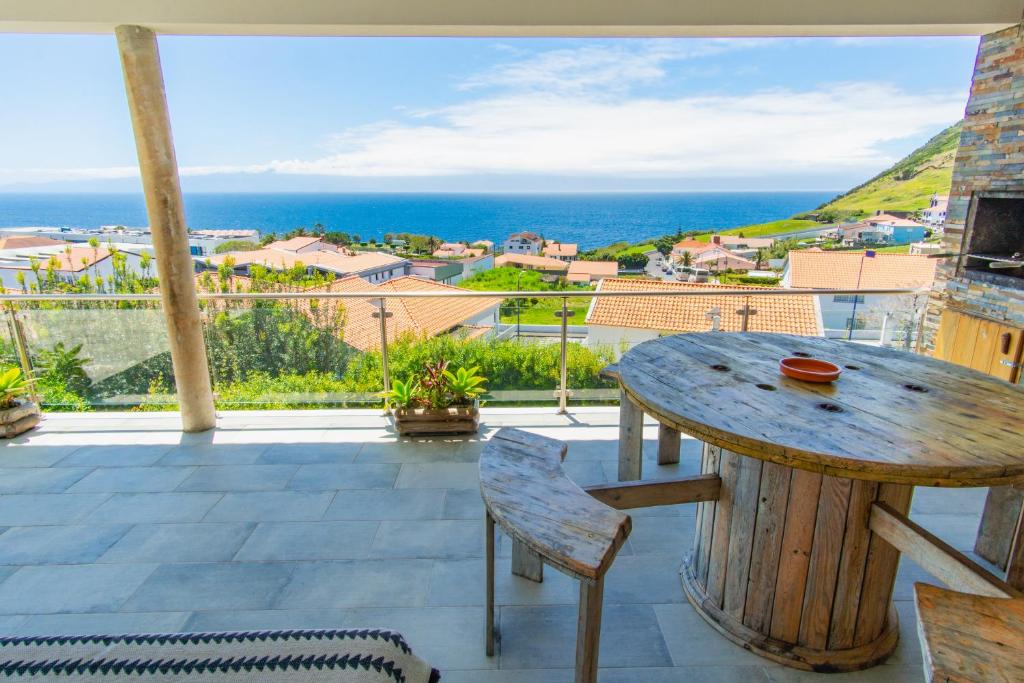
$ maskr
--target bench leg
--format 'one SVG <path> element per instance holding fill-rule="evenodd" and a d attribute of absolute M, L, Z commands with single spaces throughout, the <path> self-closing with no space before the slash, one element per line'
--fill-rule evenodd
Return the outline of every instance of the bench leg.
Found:
<path fill-rule="evenodd" d="M 593 583 L 580 581 L 580 592 L 575 671 L 575 683 L 595 683 L 597 679 L 603 595 L 603 576 Z"/>
<path fill-rule="evenodd" d="M 526 545 L 514 540 L 513 539 L 512 551 L 511 570 L 513 574 L 530 580 L 538 583 L 543 581 L 543 563 L 540 555 L 529 549 Z"/>
<path fill-rule="evenodd" d="M 630 400 L 624 391 L 620 388 L 620 417 L 618 467 L 618 481 L 632 481 L 641 479 L 641 472 L 643 437 L 643 413 L 637 405 Z"/>
<path fill-rule="evenodd" d="M 495 578 L 495 524 L 490 512 L 485 512 L 485 548 L 486 598 L 486 621 L 485 644 L 487 656 L 493 656 L 494 652 L 495 628 L 494 624 L 495 596 L 494 582 Z"/>
<path fill-rule="evenodd" d="M 658 448 L 657 461 L 658 465 L 677 464 L 680 460 L 680 452 L 681 436 L 679 431 L 663 424 L 659 424 Z"/>

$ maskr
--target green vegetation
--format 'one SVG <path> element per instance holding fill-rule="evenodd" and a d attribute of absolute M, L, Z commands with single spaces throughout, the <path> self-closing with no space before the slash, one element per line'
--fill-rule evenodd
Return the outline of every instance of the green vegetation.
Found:
<path fill-rule="evenodd" d="M 741 235 L 745 237 L 770 237 L 774 235 L 807 230 L 819 229 L 823 227 L 820 223 L 812 220 L 792 218 L 759 224 L 754 224 L 726 230 L 722 230 L 719 234 L 732 235 Z M 711 234 L 702 234 L 693 238 L 699 241 L 710 242 Z"/>
<path fill-rule="evenodd" d="M 17 399 L 29 392 L 32 381 L 26 378 L 20 368 L 12 367 L 0 373 L 0 409 L 7 409 L 13 407 Z"/>
<path fill-rule="evenodd" d="M 542 291 L 563 291 L 568 293 L 591 290 L 588 285 L 570 285 L 561 278 L 551 281 L 539 272 L 511 267 L 501 267 L 479 273 L 459 283 L 459 287 L 479 291 L 529 292 Z M 562 300 L 558 298 L 527 297 L 510 298 L 504 301 L 500 311 L 502 322 L 512 323 L 553 325 L 560 324 L 560 319 L 555 315 L 562 310 Z M 589 298 L 568 297 L 568 305 L 576 324 L 581 324 L 589 305 Z"/>
<path fill-rule="evenodd" d="M 750 277 L 740 273 L 730 273 L 726 272 L 718 275 L 719 280 L 721 284 L 740 285 L 763 286 L 769 287 L 778 285 L 780 281 L 780 277 L 764 278 Z"/>
<path fill-rule="evenodd" d="M 928 207 L 930 198 L 934 193 L 947 194 L 950 188 L 954 158 L 960 137 L 962 123 L 958 122 L 938 134 L 885 171 L 818 208 L 818 211 L 831 211 L 843 216 L 859 216 L 872 213 L 877 210 L 917 211 Z"/>
<path fill-rule="evenodd" d="M 229 240 L 220 244 L 215 247 L 214 252 L 218 254 L 235 251 L 254 251 L 259 249 L 261 245 L 256 242 L 238 239 L 239 240 Z"/>

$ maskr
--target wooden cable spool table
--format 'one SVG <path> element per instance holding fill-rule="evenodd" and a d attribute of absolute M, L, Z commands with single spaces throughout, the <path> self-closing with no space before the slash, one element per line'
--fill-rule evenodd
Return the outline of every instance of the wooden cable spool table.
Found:
<path fill-rule="evenodd" d="M 638 345 L 623 356 L 617 370 L 624 401 L 620 429 L 620 479 L 639 478 L 642 414 L 648 413 L 668 429 L 687 433 L 703 441 L 702 472 L 721 476 L 719 500 L 699 503 L 695 541 L 682 569 L 684 589 L 691 603 L 718 631 L 749 650 L 786 665 L 816 671 L 852 671 L 881 663 L 896 647 L 899 628 L 892 598 L 900 551 L 868 527 L 874 510 L 901 516 L 909 512 L 914 485 L 964 487 L 1001 485 L 1024 481 L 1024 391 L 974 371 L 910 353 L 826 339 L 757 333 L 701 333 L 664 337 Z M 781 376 L 780 358 L 807 355 L 839 364 L 844 374 L 832 384 L 811 384 Z"/>

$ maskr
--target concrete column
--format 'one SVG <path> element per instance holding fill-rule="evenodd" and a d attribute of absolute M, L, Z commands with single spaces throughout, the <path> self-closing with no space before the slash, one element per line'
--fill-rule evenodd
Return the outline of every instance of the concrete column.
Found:
<path fill-rule="evenodd" d="M 152 30 L 140 26 L 122 25 L 115 29 L 136 143 L 154 249 L 163 307 L 167 325 L 177 391 L 185 432 L 206 431 L 215 426 L 216 418 L 194 278 L 194 265 L 190 255 L 184 209 L 156 38 Z"/>

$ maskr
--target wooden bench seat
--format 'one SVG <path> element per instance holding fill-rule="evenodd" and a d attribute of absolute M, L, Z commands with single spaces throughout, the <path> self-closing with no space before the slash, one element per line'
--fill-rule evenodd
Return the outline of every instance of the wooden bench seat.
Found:
<path fill-rule="evenodd" d="M 596 681 L 604 575 L 632 529 L 629 516 L 593 498 L 566 476 L 561 464 L 567 451 L 564 443 L 515 429 L 503 428 L 495 434 L 484 449 L 480 459 L 480 487 L 486 510 L 486 537 L 487 607 L 486 640 L 487 654 L 492 656 L 494 649 L 494 524 L 500 526 L 513 540 L 520 565 L 527 563 L 522 556 L 529 552 L 550 566 L 580 580 L 580 613 L 577 632 L 576 681 L 580 683 Z M 543 577 L 538 570 L 532 578 L 539 580 Z"/>
<path fill-rule="evenodd" d="M 1024 681 L 1024 598 L 999 598 L 963 593 L 917 582 L 915 587 L 919 627 L 926 674 L 930 681 L 957 683 L 978 683 Z"/>

